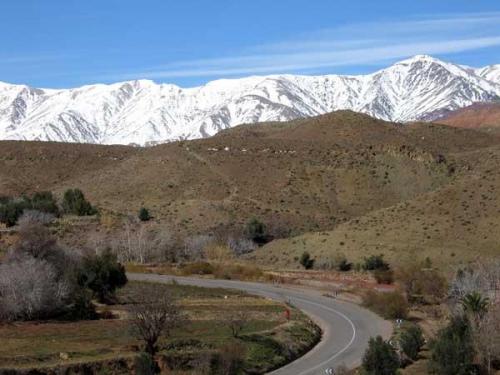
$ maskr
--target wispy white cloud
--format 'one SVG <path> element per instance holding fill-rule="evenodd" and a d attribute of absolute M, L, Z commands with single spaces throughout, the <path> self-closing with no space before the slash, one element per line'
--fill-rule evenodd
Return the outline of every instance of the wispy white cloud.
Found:
<path fill-rule="evenodd" d="M 446 15 L 414 18 L 408 20 L 346 25 L 332 29 L 325 29 L 279 42 L 254 46 L 228 57 L 180 61 L 140 71 L 109 75 L 101 78 L 110 80 L 143 78 L 156 79 L 191 77 L 221 77 L 251 74 L 265 74 L 322 70 L 341 66 L 378 64 L 391 60 L 418 54 L 451 54 L 491 47 L 500 46 L 500 12 L 498 13 L 481 13 Z"/>

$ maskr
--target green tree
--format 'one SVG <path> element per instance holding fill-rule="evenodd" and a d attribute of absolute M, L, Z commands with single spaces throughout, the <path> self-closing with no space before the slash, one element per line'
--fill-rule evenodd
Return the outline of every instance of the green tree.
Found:
<path fill-rule="evenodd" d="M 380 335 L 375 338 L 370 338 L 368 347 L 363 358 L 362 365 L 364 370 L 367 375 L 395 375 L 399 367 L 399 360 L 397 354 L 390 344 L 384 341 Z"/>
<path fill-rule="evenodd" d="M 400 336 L 399 342 L 403 353 L 407 355 L 411 360 L 416 360 L 418 357 L 418 355 L 424 344 L 424 339 L 423 335 L 422 330 L 418 325 L 411 323 L 406 323 L 402 328 L 402 332 Z"/>
<path fill-rule="evenodd" d="M 79 284 L 83 287 L 89 288 L 93 292 L 95 297 L 101 302 L 107 302 L 112 299 L 117 288 L 123 287 L 127 282 L 126 272 L 124 266 L 119 263 L 115 254 L 113 254 L 108 248 L 100 255 L 92 255 L 84 258 L 78 279 Z"/>
<path fill-rule="evenodd" d="M 78 189 L 69 189 L 64 193 L 63 202 L 62 206 L 65 212 L 71 214 L 82 216 L 87 216 L 96 214 L 97 210 L 87 201 L 82 191 Z"/>
<path fill-rule="evenodd" d="M 462 316 L 457 316 L 452 318 L 448 325 L 439 331 L 436 338 L 430 345 L 431 353 L 431 359 L 429 364 L 429 368 L 431 372 L 441 375 L 466 375 L 470 374 L 473 365 L 474 353 L 470 323 L 466 317 Z"/>
<path fill-rule="evenodd" d="M 138 216 L 141 221 L 145 222 L 150 220 L 151 218 L 151 216 L 148 209 L 144 207 L 142 207 L 139 211 L 139 212 Z"/>
<path fill-rule="evenodd" d="M 264 223 L 255 218 L 252 218 L 248 223 L 246 227 L 246 231 L 248 235 L 248 237 L 257 243 L 265 243 L 267 239 L 266 228 Z"/>
<path fill-rule="evenodd" d="M 301 265 L 307 270 L 313 268 L 315 260 L 311 258 L 310 254 L 308 252 L 304 252 L 299 260 Z"/>

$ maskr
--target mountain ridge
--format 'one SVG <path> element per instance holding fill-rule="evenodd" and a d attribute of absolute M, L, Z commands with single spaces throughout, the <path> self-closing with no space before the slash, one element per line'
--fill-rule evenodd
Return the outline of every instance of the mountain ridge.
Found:
<path fill-rule="evenodd" d="M 476 69 L 445 62 L 429 56 L 418 55 L 370 74 L 357 76 L 326 75 L 318 76 L 290 75 L 253 76 L 236 79 L 220 79 L 195 88 L 184 88 L 171 84 L 157 84 L 149 80 L 138 80 L 108 84 L 88 85 L 72 89 L 40 89 L 22 85 L 11 85 L 0 82 L 0 139 L 56 141 L 84 143 L 149 145 L 178 140 L 204 138 L 240 124 L 273 121 L 284 121 L 313 116 L 344 109 L 365 113 L 380 119 L 399 122 L 408 122 L 418 120 L 433 120 L 450 111 L 478 102 L 487 102 L 500 98 L 500 64 Z"/>

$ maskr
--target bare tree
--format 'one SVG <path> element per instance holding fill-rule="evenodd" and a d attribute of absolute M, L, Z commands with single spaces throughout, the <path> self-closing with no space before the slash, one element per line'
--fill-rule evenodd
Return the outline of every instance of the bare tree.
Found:
<path fill-rule="evenodd" d="M 110 242 L 109 246 L 121 262 L 137 262 L 142 264 L 151 262 L 176 261 L 175 241 L 171 233 L 167 228 L 156 225 L 153 223 L 139 223 L 134 220 L 126 220 L 121 235 Z"/>
<path fill-rule="evenodd" d="M 230 249 L 225 245 L 217 244 L 213 244 L 206 247 L 204 251 L 204 255 L 207 260 L 221 263 L 229 261 L 233 258 L 234 255 Z"/>
<path fill-rule="evenodd" d="M 200 260 L 204 257 L 204 253 L 206 248 L 211 245 L 215 242 L 215 237 L 208 235 L 199 235 L 195 236 L 189 237 L 184 240 L 184 252 L 183 256 L 185 260 L 194 261 Z"/>
<path fill-rule="evenodd" d="M 57 272 L 53 266 L 46 261 L 29 257 L 18 261 L 0 265 L 0 320 L 6 320 L 10 321 L 19 320 L 28 320 L 49 317 L 63 310 L 67 305 L 69 296 L 71 292 L 71 287 L 67 282 L 58 278 Z"/>
<path fill-rule="evenodd" d="M 19 226 L 24 227 L 31 224 L 39 224 L 46 225 L 51 223 L 55 218 L 54 214 L 43 212 L 36 210 L 24 210 L 22 215 L 17 222 Z"/>
<path fill-rule="evenodd" d="M 497 300 L 500 287 L 500 260 L 494 260 L 487 263 L 485 262 L 479 262 L 465 269 L 459 269 L 450 287 L 450 296 L 454 302 L 460 302 L 466 295 L 474 292 L 478 292 L 492 300 Z"/>
<path fill-rule="evenodd" d="M 178 306 L 174 298 L 162 288 L 158 288 L 153 285 L 142 285 L 136 298 L 136 303 L 133 310 L 133 314 L 131 322 L 133 331 L 138 338 L 144 342 L 146 352 L 152 356 L 156 354 L 158 349 L 157 344 L 161 337 L 168 336 L 171 330 L 180 325 L 183 319 Z"/>
<path fill-rule="evenodd" d="M 49 228 L 39 223 L 25 221 L 19 228 L 19 237 L 15 244 L 10 248 L 6 258 L 6 262 L 11 263 L 20 262 L 31 257 L 39 260 L 43 260 L 50 264 L 54 269 L 58 278 L 62 277 L 73 269 L 78 257 L 78 252 L 68 252 L 57 244 L 57 240 L 50 232 Z"/>
<path fill-rule="evenodd" d="M 500 361 L 500 304 L 491 305 L 487 313 L 483 315 L 474 328 L 473 326 L 473 338 L 476 351 L 480 359 L 488 374 L 492 374 L 492 365 L 493 361 Z"/>
<path fill-rule="evenodd" d="M 227 240 L 226 242 L 228 247 L 231 249 L 235 256 L 239 257 L 240 256 L 254 251 L 257 247 L 256 243 L 253 241 L 249 239 L 245 238 L 239 238 L 230 236 Z"/>
<path fill-rule="evenodd" d="M 452 307 L 459 312 L 466 312 L 471 323 L 473 340 L 477 354 L 488 374 L 492 373 L 492 361 L 500 361 L 500 300 L 498 294 L 500 287 L 500 259 L 488 262 L 478 262 L 471 267 L 464 270 L 459 270 L 451 285 L 450 292 Z"/>
<path fill-rule="evenodd" d="M 235 338 L 239 337 L 240 334 L 249 322 L 249 315 L 247 311 L 243 310 L 232 312 L 227 315 L 227 320 L 225 322 L 231 331 L 232 336 Z"/>

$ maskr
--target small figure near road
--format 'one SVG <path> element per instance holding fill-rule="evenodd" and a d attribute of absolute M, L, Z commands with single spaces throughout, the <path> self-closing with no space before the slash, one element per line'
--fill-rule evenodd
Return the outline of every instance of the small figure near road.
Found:
<path fill-rule="evenodd" d="M 284 313 L 286 320 L 289 321 L 290 319 L 290 310 L 287 308 Z"/>

